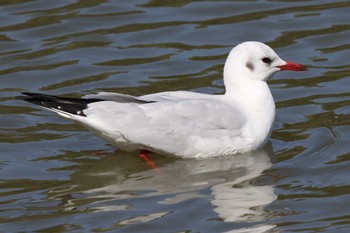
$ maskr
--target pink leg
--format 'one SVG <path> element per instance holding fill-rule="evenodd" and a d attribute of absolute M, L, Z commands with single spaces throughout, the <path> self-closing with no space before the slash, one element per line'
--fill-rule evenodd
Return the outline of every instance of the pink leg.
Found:
<path fill-rule="evenodd" d="M 145 150 L 141 150 L 139 154 L 139 157 L 146 161 L 148 165 L 154 169 L 158 172 L 160 172 L 158 168 L 154 162 L 150 159 L 148 158 L 147 153 L 152 153 L 149 151 Z"/>

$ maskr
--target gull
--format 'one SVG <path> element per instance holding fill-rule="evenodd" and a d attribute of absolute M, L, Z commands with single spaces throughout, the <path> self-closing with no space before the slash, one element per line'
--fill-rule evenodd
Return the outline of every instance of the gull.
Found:
<path fill-rule="evenodd" d="M 139 96 L 134 96 L 117 93 L 103 92 L 87 95 L 80 98 L 69 98 L 43 94 L 25 92 L 18 98 L 40 106 L 57 113 L 61 116 L 78 122 L 121 150 L 132 151 L 140 151 L 139 155 L 148 161 L 147 152 L 170 155 L 186 158 L 205 158 L 243 153 L 261 148 L 266 144 L 270 136 L 275 116 L 275 103 L 266 81 L 272 74 L 284 70 L 303 71 L 307 68 L 300 64 L 283 60 L 268 46 L 260 42 L 249 41 L 238 44 L 231 50 L 226 61 L 223 74 L 225 89 L 225 93 L 221 95 L 214 95 L 184 91 L 169 91 Z"/>

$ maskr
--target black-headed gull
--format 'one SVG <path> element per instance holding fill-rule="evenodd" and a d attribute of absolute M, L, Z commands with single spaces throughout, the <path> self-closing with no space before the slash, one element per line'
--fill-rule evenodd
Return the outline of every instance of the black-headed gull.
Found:
<path fill-rule="evenodd" d="M 213 95 L 184 91 L 176 91 L 156 93 L 137 97 L 123 94 L 103 92 L 85 96 L 81 99 L 75 98 L 65 98 L 43 94 L 27 93 L 17 98 L 39 105 L 64 117 L 77 121 L 106 140 L 113 145 L 122 150 L 140 150 L 142 155 L 147 151 L 173 155 L 187 158 L 194 157 L 208 157 L 241 153 L 257 149 L 263 146 L 269 139 L 275 115 L 275 103 L 265 80 L 277 71 L 284 70 L 302 71 L 307 69 L 302 65 L 282 60 L 269 46 L 259 42 L 243 42 L 232 49 L 225 64 L 224 71 L 224 81 L 226 92 L 222 95 Z"/>

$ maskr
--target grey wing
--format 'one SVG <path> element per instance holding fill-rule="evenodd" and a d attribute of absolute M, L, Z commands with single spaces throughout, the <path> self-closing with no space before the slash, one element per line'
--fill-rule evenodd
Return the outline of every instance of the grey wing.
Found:
<path fill-rule="evenodd" d="M 89 120 L 88 124 L 94 127 L 98 126 L 98 131 L 102 131 L 106 135 L 110 135 L 126 145 L 129 144 L 134 147 L 141 147 L 153 149 L 156 151 L 164 151 L 175 154 L 180 154 L 189 148 L 192 148 L 194 144 L 203 144 L 207 143 L 218 144 L 223 140 L 230 140 L 230 138 L 237 137 L 242 133 L 242 128 L 245 123 L 245 119 L 239 111 L 219 101 L 213 100 L 184 100 L 182 101 L 166 101 L 147 104 L 125 104 L 109 101 L 91 103 L 85 113 Z"/>
<path fill-rule="evenodd" d="M 163 92 L 145 95 L 139 97 L 140 99 L 148 101 L 175 101 L 193 99 L 214 98 L 216 97 L 213 95 L 211 95 L 193 92 L 187 91 L 165 91 L 167 92 Z"/>
<path fill-rule="evenodd" d="M 164 127 L 181 128 L 185 131 L 197 131 L 202 133 L 209 132 L 213 130 L 231 130 L 240 129 L 246 120 L 239 110 L 220 101 L 203 99 L 204 100 L 196 99 L 194 100 L 185 100 L 174 102 L 165 102 L 157 104 L 140 106 L 140 108 L 144 110 L 146 116 L 156 123 L 162 123 Z"/>
<path fill-rule="evenodd" d="M 154 101 L 152 101 L 144 100 L 138 97 L 130 95 L 117 93 L 105 92 L 100 92 L 96 94 L 92 94 L 86 95 L 82 98 L 89 99 L 100 99 L 108 101 L 113 101 L 121 103 L 135 103 L 139 104 L 150 103 Z"/>
<path fill-rule="evenodd" d="M 138 104 L 155 102 L 170 101 L 175 101 L 192 99 L 196 99 L 215 98 L 215 95 L 211 95 L 193 92 L 187 91 L 167 91 L 163 92 L 139 96 L 134 96 L 125 94 L 106 92 L 100 92 L 96 94 L 92 94 L 86 95 L 82 98 L 91 99 L 100 99 L 109 101 L 113 101 L 123 103 L 140 103 Z"/>

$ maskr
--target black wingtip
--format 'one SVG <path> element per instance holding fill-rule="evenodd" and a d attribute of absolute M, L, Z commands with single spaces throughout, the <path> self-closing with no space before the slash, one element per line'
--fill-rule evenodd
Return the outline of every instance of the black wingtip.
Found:
<path fill-rule="evenodd" d="M 25 92 L 21 92 L 21 94 L 28 97 L 33 96 L 37 96 L 42 95 L 44 94 L 37 93 Z M 22 97 L 20 96 L 18 96 L 18 97 Z M 17 95 L 16 97 L 17 99 Z"/>
<path fill-rule="evenodd" d="M 41 95 L 43 95 L 38 93 L 25 92 L 20 93 L 27 96 Z"/>
<path fill-rule="evenodd" d="M 16 96 L 15 98 L 17 99 L 26 101 L 31 103 L 37 105 L 44 107 L 50 110 L 50 109 L 54 111 L 57 110 L 75 115 L 86 116 L 83 112 L 83 110 L 87 108 L 89 103 L 97 102 L 98 101 L 103 101 L 99 99 L 91 99 L 69 98 L 61 97 L 50 95 L 43 94 L 39 93 L 23 92 L 22 91 L 21 96 Z"/>
<path fill-rule="evenodd" d="M 33 98 L 34 96 L 38 97 L 39 96 L 47 96 L 47 97 L 51 95 L 46 95 L 38 93 L 24 92 L 22 92 L 20 96 L 15 96 L 16 99 L 23 100 L 29 100 Z"/>

